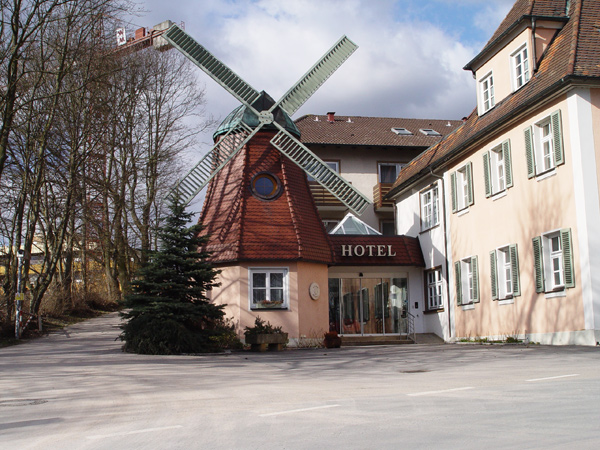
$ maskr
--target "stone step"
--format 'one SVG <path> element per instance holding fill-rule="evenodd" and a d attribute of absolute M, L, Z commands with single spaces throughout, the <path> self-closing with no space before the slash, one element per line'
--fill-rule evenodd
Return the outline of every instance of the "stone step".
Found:
<path fill-rule="evenodd" d="M 411 339 L 409 339 L 405 336 L 363 336 L 344 335 L 342 338 L 342 346 L 357 346 L 380 345 L 394 345 L 415 344 Z"/>

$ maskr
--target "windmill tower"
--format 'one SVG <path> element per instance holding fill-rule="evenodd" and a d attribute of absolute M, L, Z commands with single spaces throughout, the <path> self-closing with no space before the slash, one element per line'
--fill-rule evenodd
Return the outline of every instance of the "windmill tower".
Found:
<path fill-rule="evenodd" d="M 177 26 L 173 25 L 162 36 L 242 103 L 224 121 L 215 134 L 216 144 L 179 182 L 176 188 L 188 204 L 207 184 L 208 189 L 200 220 L 206 226 L 204 233 L 210 236 L 206 250 L 212 251 L 212 260 L 222 271 L 220 277 L 221 287 L 213 291 L 213 300 L 228 305 L 226 310 L 241 330 L 258 315 L 276 325 L 281 325 L 292 338 L 328 331 L 328 266 L 332 261 L 332 250 L 309 189 L 306 173 L 328 190 L 350 210 L 360 215 L 370 203 L 368 199 L 334 171 L 299 141 L 300 134 L 290 117 L 358 47 L 344 35 L 277 103 L 266 93 L 257 91 Z"/>

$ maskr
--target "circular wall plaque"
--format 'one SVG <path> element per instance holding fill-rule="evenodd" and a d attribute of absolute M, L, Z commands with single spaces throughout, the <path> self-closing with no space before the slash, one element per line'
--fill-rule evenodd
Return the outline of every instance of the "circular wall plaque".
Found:
<path fill-rule="evenodd" d="M 320 289 L 319 285 L 315 282 L 314 282 L 310 284 L 309 288 L 309 292 L 310 296 L 313 300 L 317 300 L 319 298 L 320 294 Z"/>

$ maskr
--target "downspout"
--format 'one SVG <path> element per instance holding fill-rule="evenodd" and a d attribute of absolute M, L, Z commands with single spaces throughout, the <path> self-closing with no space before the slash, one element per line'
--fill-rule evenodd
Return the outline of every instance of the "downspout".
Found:
<path fill-rule="evenodd" d="M 451 318 L 450 295 L 450 285 L 449 281 L 450 275 L 449 269 L 448 254 L 449 256 L 448 243 L 447 233 L 448 231 L 447 227 L 446 212 L 446 203 L 445 188 L 444 177 L 439 175 L 434 174 L 432 169 L 433 168 L 429 167 L 430 175 L 440 180 L 442 187 L 443 210 L 444 242 L 445 258 L 446 280 L 446 285 L 448 308 L 448 326 L 449 338 L 453 337 L 452 336 Z"/>
<path fill-rule="evenodd" d="M 532 16 L 532 63 L 533 61 L 532 67 L 532 74 L 537 72 L 537 64 L 536 43 L 536 18 Z"/>

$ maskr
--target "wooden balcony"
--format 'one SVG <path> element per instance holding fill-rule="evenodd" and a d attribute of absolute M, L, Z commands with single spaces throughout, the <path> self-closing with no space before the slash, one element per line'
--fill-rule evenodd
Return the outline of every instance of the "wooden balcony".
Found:
<path fill-rule="evenodd" d="M 317 207 L 339 207 L 345 209 L 345 205 L 332 194 L 325 188 L 316 182 L 309 182 L 310 191 L 314 199 L 315 203 Z"/>
<path fill-rule="evenodd" d="M 393 184 L 394 183 L 377 183 L 373 189 L 373 199 L 374 207 L 376 211 L 384 208 L 389 208 L 393 209 L 394 203 L 392 200 L 383 200 L 384 196 L 389 192 Z"/>

